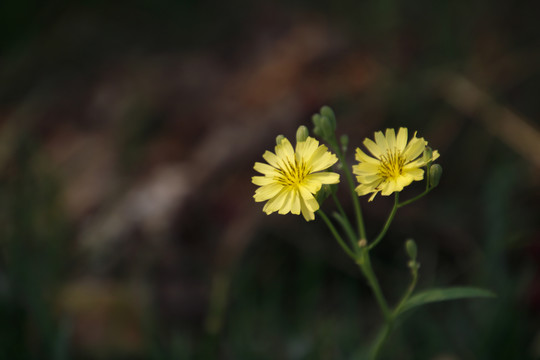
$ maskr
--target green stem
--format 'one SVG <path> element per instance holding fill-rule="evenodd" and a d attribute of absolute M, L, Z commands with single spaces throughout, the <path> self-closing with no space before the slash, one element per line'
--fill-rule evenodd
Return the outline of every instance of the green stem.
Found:
<path fill-rule="evenodd" d="M 411 271 L 412 278 L 411 283 L 408 288 L 406 292 L 394 310 L 392 316 L 394 319 L 398 317 L 401 312 L 401 310 L 404 305 L 411 295 L 415 288 L 417 282 L 418 276 L 418 272 L 417 268 L 412 268 Z"/>
<path fill-rule="evenodd" d="M 395 192 L 394 204 L 392 209 L 383 228 L 379 234 L 369 246 L 369 250 L 375 247 L 382 239 L 385 235 L 389 228 L 389 227 L 393 220 L 398 208 L 399 208 L 399 193 Z"/>
<path fill-rule="evenodd" d="M 358 263 L 372 290 L 379 306 L 383 314 L 384 318 L 387 323 L 391 320 L 392 315 L 390 311 L 386 300 L 383 294 L 378 281 L 373 271 L 370 260 L 369 251 L 366 247 L 362 252 L 359 259 Z"/>
<path fill-rule="evenodd" d="M 375 340 L 374 344 L 370 353 L 370 359 L 375 360 L 378 356 L 383 345 L 385 343 L 389 336 L 393 328 L 393 322 L 387 322 L 380 331 Z"/>
<path fill-rule="evenodd" d="M 338 209 L 339 212 L 344 219 L 347 219 L 347 216 L 335 192 L 336 191 L 332 191 L 332 197 L 335 204 Z"/>
<path fill-rule="evenodd" d="M 349 248 L 345 243 L 328 217 L 320 208 L 317 212 L 324 221 L 336 240 L 345 252 L 348 255 L 354 260 L 356 261 L 356 257 L 355 253 L 351 250 Z"/>
<path fill-rule="evenodd" d="M 350 241 L 352 247 L 357 253 L 359 248 L 356 235 L 350 223 L 347 218 L 342 216 L 341 214 L 334 212 L 333 214 L 334 218 L 338 221 L 346 233 Z"/>
<path fill-rule="evenodd" d="M 342 165 L 344 172 L 350 191 L 355 213 L 358 228 L 358 232 L 361 239 L 366 239 L 366 234 L 359 199 L 355 191 L 355 186 L 352 174 L 350 170 L 347 162 L 344 155 L 339 146 L 336 139 L 328 143 L 333 149 L 336 153 L 338 158 Z"/>
<path fill-rule="evenodd" d="M 397 204 L 397 208 L 400 208 L 413 202 L 421 198 L 429 193 L 434 187 L 431 187 L 427 189 L 422 193 L 412 198 L 401 203 Z"/>

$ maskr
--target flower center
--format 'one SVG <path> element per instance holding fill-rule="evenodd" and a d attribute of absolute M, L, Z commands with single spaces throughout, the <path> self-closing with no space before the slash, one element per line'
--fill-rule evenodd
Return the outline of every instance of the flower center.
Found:
<path fill-rule="evenodd" d="M 294 163 L 288 161 L 284 162 L 285 166 L 278 170 L 281 174 L 280 178 L 277 180 L 284 185 L 291 186 L 295 186 L 300 185 L 308 174 L 305 163 L 303 161 L 299 164 L 295 158 Z"/>
<path fill-rule="evenodd" d="M 392 151 L 389 150 L 386 155 L 381 156 L 381 163 L 379 167 L 379 172 L 381 176 L 387 179 L 395 179 L 402 174 L 403 167 L 405 160 L 401 155 L 400 151 L 396 150 Z"/>

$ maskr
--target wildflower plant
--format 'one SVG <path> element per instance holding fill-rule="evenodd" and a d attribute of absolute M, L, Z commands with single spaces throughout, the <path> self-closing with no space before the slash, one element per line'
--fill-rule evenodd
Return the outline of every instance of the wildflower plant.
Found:
<path fill-rule="evenodd" d="M 266 202 L 262 210 L 268 214 L 302 214 L 306 221 L 315 220 L 315 213 L 322 219 L 342 249 L 358 266 L 371 288 L 384 320 L 384 324 L 366 354 L 369 359 L 376 359 L 400 316 L 407 311 L 425 304 L 453 299 L 495 296 L 491 291 L 473 287 L 450 287 L 424 290 L 415 293 L 420 265 L 417 259 L 417 247 L 413 239 L 407 239 L 404 244 L 411 280 L 398 302 L 392 306 L 388 303 L 371 264 L 371 253 L 385 236 L 398 210 L 425 196 L 438 186 L 442 173 L 442 167 L 434 163 L 440 156 L 437 150 L 432 150 L 424 138 L 418 137 L 416 132 L 408 140 L 408 129 L 403 127 L 397 130 L 387 128 L 385 133 L 379 131 L 374 133 L 374 140 L 367 138 L 362 142 L 369 153 L 357 148 L 355 152 L 356 163 L 350 168 L 345 156 L 348 145 L 348 137 L 343 134 L 338 142 L 336 135 L 336 120 L 333 110 L 326 105 L 312 119 L 314 126 L 313 133 L 329 146 L 320 145 L 318 140 L 309 135 L 306 126 L 300 126 L 296 135 L 296 144 L 294 150 L 291 142 L 280 134 L 276 139 L 275 153 L 267 151 L 262 155 L 266 163 L 256 162 L 254 169 L 264 176 L 254 176 L 251 181 L 259 187 L 253 196 L 256 202 Z M 382 196 L 394 196 L 394 203 L 386 221 L 377 236 L 372 239 L 367 239 L 359 198 L 370 194 L 369 202 L 373 201 L 378 193 Z M 346 186 L 350 193 L 354 211 L 354 221 L 350 220 L 335 193 L 342 179 L 339 174 L 328 169 L 336 165 L 343 173 Z M 425 188 L 421 193 L 406 200 L 399 200 L 402 190 L 415 181 L 425 181 Z M 332 214 L 333 220 L 321 209 L 322 203 L 331 196 L 338 210 Z M 340 232 L 334 224 L 339 224 Z"/>

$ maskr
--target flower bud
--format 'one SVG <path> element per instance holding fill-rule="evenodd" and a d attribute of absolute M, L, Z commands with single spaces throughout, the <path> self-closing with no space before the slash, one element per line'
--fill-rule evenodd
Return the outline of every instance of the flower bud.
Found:
<path fill-rule="evenodd" d="M 349 139 L 348 135 L 345 134 L 340 137 L 341 147 L 342 145 L 342 150 L 344 153 L 346 152 L 348 147 Z"/>
<path fill-rule="evenodd" d="M 319 114 L 314 114 L 312 117 L 313 125 L 314 123 L 314 128 L 313 130 L 314 134 L 320 137 L 322 137 L 323 136 L 321 124 L 321 115 Z"/>
<path fill-rule="evenodd" d="M 442 167 L 438 164 L 434 164 L 430 167 L 429 171 L 430 181 L 430 185 L 431 187 L 435 187 L 439 184 L 441 176 L 442 176 Z"/>
<path fill-rule="evenodd" d="M 415 262 L 417 255 L 417 247 L 415 241 L 412 239 L 408 239 L 405 244 L 405 248 L 408 255 L 411 260 L 411 261 Z"/>
<path fill-rule="evenodd" d="M 337 185 L 335 184 L 329 185 L 331 184 L 323 184 L 320 190 L 316 193 L 315 197 L 320 206 L 332 193 L 334 193 L 337 189 Z"/>
<path fill-rule="evenodd" d="M 307 127 L 303 125 L 302 125 L 298 127 L 296 134 L 296 140 L 297 142 L 301 142 L 306 141 L 307 137 L 309 136 L 309 132 Z"/>
<path fill-rule="evenodd" d="M 280 145 L 281 141 L 286 138 L 284 136 L 284 135 L 281 134 L 277 136 L 276 139 L 276 145 Z"/>
<path fill-rule="evenodd" d="M 320 125 L 323 139 L 332 139 L 334 136 L 335 127 L 332 125 L 332 121 L 326 116 L 324 116 L 324 115 L 320 117 Z"/>
<path fill-rule="evenodd" d="M 427 164 L 432 161 L 433 155 L 433 151 L 431 147 L 427 146 L 426 146 L 423 153 L 423 161 Z"/>
<path fill-rule="evenodd" d="M 331 126 L 332 132 L 334 132 L 336 128 L 336 120 L 335 115 L 333 111 L 330 107 L 325 105 L 326 106 L 321 107 L 320 112 L 320 113 L 323 117 L 327 117 L 329 121 Z"/>

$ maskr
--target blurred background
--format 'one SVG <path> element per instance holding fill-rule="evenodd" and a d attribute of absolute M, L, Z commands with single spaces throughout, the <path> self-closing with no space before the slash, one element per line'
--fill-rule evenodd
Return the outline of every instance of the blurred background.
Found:
<path fill-rule="evenodd" d="M 499 294 L 496 300 L 468 300 L 429 305 L 409 315 L 389 340 L 383 359 L 540 359 L 540 29 L 537 2 L 491 0 L 402 2 L 394 0 L 368 1 L 177 1 L 3 0 L 0 4 L 0 359 L 356 359 L 375 335 L 382 320 L 369 289 L 357 268 L 342 252 L 320 220 L 308 223 L 298 216 L 264 215 L 261 204 L 253 202 L 253 163 L 274 146 L 278 133 L 293 138 L 298 125 L 311 126 L 310 116 L 326 103 L 336 111 L 339 134 L 350 135 L 349 154 L 376 130 L 402 126 L 415 130 L 440 152 L 444 173 L 439 187 L 427 197 L 399 211 L 389 233 L 373 254 L 374 266 L 389 301 L 396 302 L 409 281 L 403 242 L 412 236 L 419 246 L 420 278 L 418 288 L 459 285 L 486 287 Z M 377 235 L 391 207 L 391 200 L 380 196 L 371 204 L 361 199 L 369 236 Z M 422 183 L 405 189 L 402 199 L 422 192 Z M 345 187 L 338 192 L 348 211 L 352 210 Z"/>

